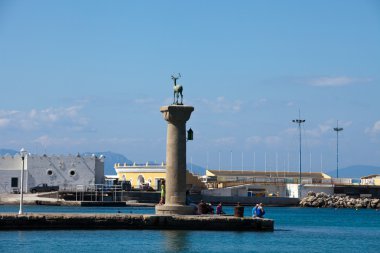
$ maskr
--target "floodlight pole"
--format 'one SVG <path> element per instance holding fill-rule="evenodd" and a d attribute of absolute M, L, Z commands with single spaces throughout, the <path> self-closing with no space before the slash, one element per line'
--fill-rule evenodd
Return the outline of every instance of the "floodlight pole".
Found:
<path fill-rule="evenodd" d="M 337 135 L 336 150 L 337 150 L 336 153 L 336 177 L 339 178 L 338 170 L 339 166 L 338 167 L 339 163 L 339 151 L 338 153 L 339 149 L 338 148 L 339 138 L 338 138 L 340 130 L 341 131 L 343 131 L 343 128 L 339 128 L 338 125 L 338 120 L 337 123 L 337 127 L 332 130 L 336 131 Z"/>
<path fill-rule="evenodd" d="M 298 197 L 301 198 L 301 189 L 302 181 L 301 183 L 302 177 L 301 179 L 302 167 L 302 148 L 301 143 L 302 145 L 301 132 L 301 124 L 305 122 L 305 120 L 300 118 L 300 112 L 299 115 L 299 119 L 292 120 L 292 122 L 298 124 L 299 132 L 299 182 L 298 193 Z"/>
<path fill-rule="evenodd" d="M 24 161 L 27 154 L 27 152 L 23 147 L 20 151 L 20 153 L 22 160 L 21 180 L 20 198 L 20 202 L 19 215 L 23 214 L 23 202 L 24 184 Z"/>

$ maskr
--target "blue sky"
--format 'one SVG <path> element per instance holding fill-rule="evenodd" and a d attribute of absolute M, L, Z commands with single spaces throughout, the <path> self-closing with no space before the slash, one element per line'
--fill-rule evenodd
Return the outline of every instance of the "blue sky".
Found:
<path fill-rule="evenodd" d="M 340 133 L 340 167 L 361 164 L 380 166 L 380 85 L 380 5 L 378 1 L 21 1 L 0 1 L 0 147 L 18 149 L 24 147 L 33 153 L 71 153 L 109 150 L 124 154 L 132 161 L 143 162 L 148 160 L 160 162 L 165 159 L 166 124 L 159 111 L 160 106 L 170 104 L 172 100 L 172 74 L 180 72 L 182 77 L 178 82 L 184 86 L 184 102 L 196 108 L 187 126 L 194 130 L 194 141 L 188 143 L 188 161 L 210 168 L 219 168 L 219 153 L 221 168 L 228 169 L 232 167 L 238 169 L 263 169 L 265 153 L 267 157 L 267 170 L 288 170 L 288 156 L 290 170 L 298 170 L 298 129 L 291 119 L 296 119 L 300 109 L 302 118 L 306 120 L 302 130 L 303 146 L 303 168 L 315 171 L 335 169 L 336 163 L 336 135 L 332 129 L 338 120 L 344 131 Z"/>

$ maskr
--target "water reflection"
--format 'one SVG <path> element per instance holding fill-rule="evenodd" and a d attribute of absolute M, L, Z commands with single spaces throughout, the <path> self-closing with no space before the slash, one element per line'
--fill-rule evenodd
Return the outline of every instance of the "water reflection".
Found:
<path fill-rule="evenodd" d="M 162 233 L 165 243 L 164 247 L 166 252 L 180 252 L 185 251 L 188 247 L 188 231 L 176 230 L 166 230 L 160 232 Z"/>

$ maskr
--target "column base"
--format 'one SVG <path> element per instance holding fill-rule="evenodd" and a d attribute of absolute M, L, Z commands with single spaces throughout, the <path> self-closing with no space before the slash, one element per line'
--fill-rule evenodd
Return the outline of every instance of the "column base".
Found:
<path fill-rule="evenodd" d="M 191 215 L 195 214 L 196 211 L 195 206 L 181 205 L 156 205 L 155 208 L 156 214 L 165 215 Z"/>

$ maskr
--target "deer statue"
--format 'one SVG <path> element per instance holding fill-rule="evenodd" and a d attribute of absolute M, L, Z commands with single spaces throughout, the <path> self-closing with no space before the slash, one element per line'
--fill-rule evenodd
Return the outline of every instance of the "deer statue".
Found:
<path fill-rule="evenodd" d="M 183 105 L 183 95 L 182 93 L 183 89 L 182 85 L 177 85 L 177 79 L 179 79 L 181 77 L 180 72 L 177 77 L 173 75 L 170 77 L 174 80 L 174 84 L 173 88 L 174 92 L 174 97 L 173 104 L 179 105 Z M 179 98 L 180 95 L 181 97 L 181 101 L 180 103 L 178 102 Z"/>

